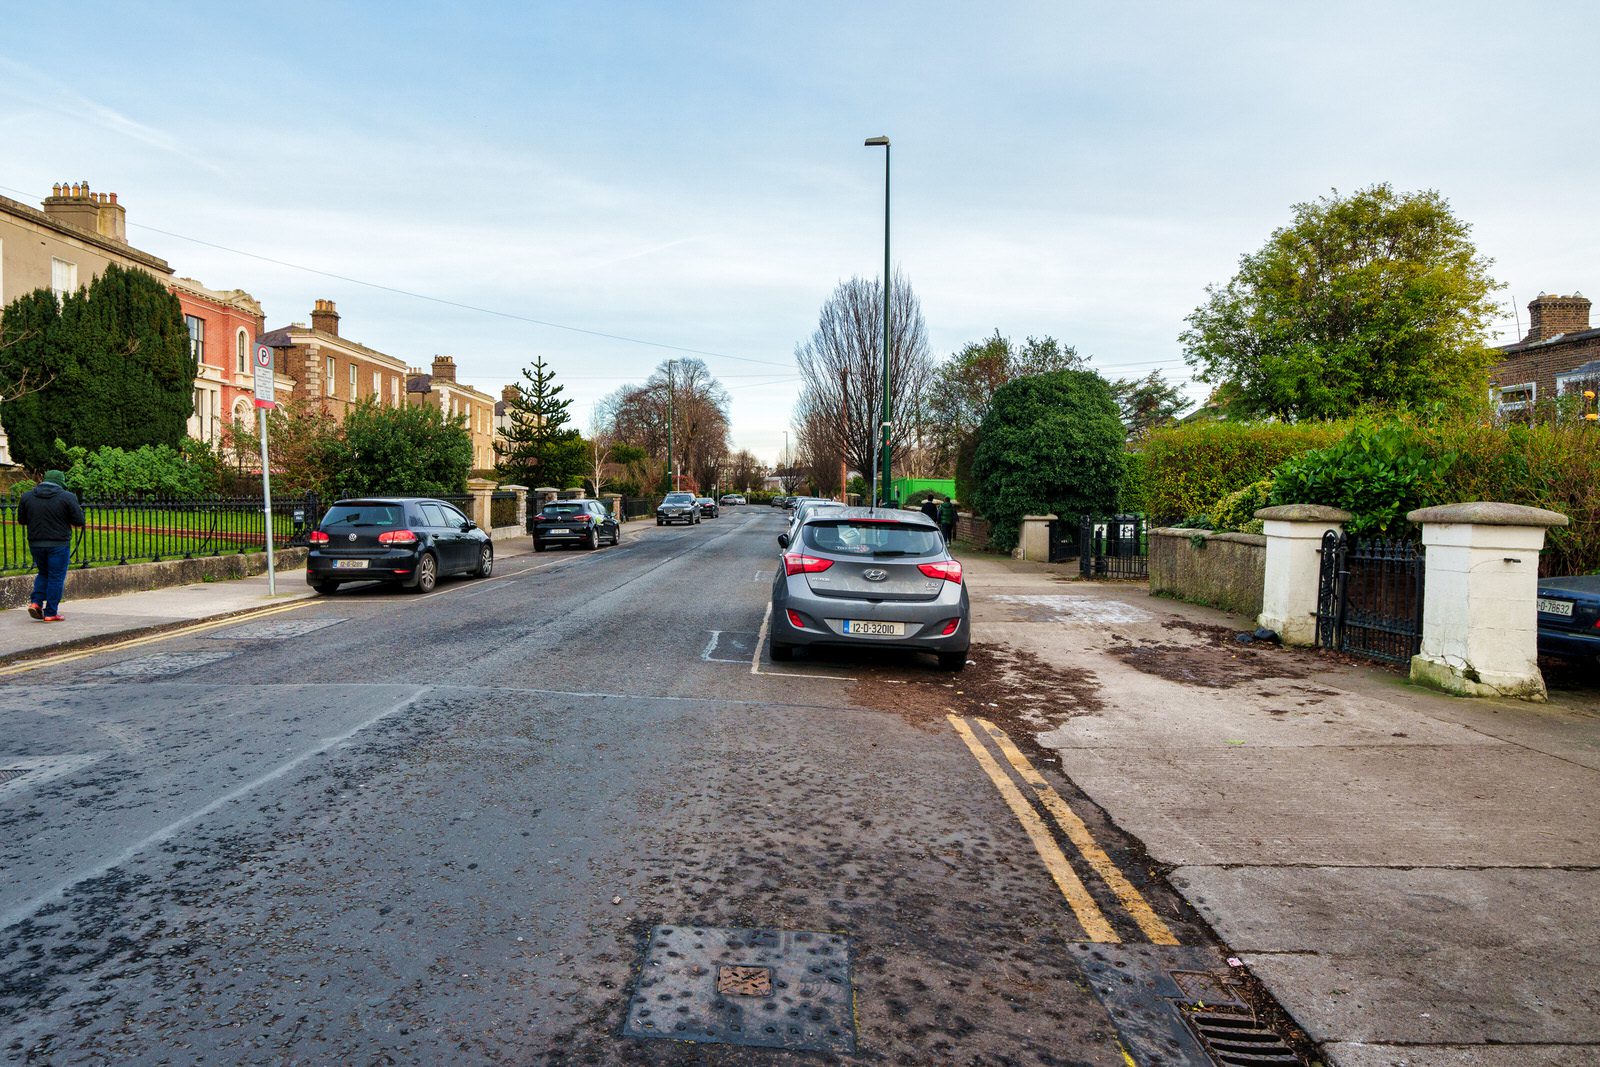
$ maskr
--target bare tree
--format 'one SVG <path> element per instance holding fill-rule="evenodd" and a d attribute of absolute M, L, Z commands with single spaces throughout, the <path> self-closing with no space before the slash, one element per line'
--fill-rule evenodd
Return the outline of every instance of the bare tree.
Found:
<path fill-rule="evenodd" d="M 842 452 L 849 466 L 866 473 L 875 469 L 879 450 L 883 402 L 883 293 L 880 280 L 855 278 L 840 284 L 822 307 L 816 332 L 795 350 L 804 383 L 794 419 L 799 426 L 813 426 L 817 435 L 829 423 L 838 428 L 830 451 Z M 916 421 L 932 369 L 925 323 L 918 300 L 908 281 L 896 272 L 891 290 L 889 367 L 891 376 L 890 417 L 891 462 L 903 463 L 916 437 Z"/>
<path fill-rule="evenodd" d="M 740 450 L 729 459 L 728 479 L 731 486 L 741 491 L 747 491 L 754 488 L 759 488 L 766 475 L 766 468 L 750 450 Z"/>
<path fill-rule="evenodd" d="M 713 481 L 728 450 L 728 393 L 701 361 L 696 359 L 677 359 L 660 364 L 643 385 L 624 386 L 605 400 L 598 419 L 609 429 L 615 441 L 642 448 L 649 458 L 665 463 L 669 439 L 669 412 L 674 465 L 692 479 L 702 479 L 708 472 Z"/>

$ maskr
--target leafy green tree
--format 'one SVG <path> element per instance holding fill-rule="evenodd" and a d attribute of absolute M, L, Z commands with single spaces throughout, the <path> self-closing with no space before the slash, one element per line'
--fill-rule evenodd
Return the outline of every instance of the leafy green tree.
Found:
<path fill-rule="evenodd" d="M 972 503 L 991 524 L 991 542 L 1005 552 L 1017 544 L 1022 516 L 1052 512 L 1069 521 L 1086 514 L 1105 514 L 1115 510 L 1123 484 L 1125 433 L 1109 383 L 1091 371 L 1067 370 L 1019 378 L 997 389 L 980 428 L 972 470 L 974 489 Z"/>
<path fill-rule="evenodd" d="M 93 450 L 105 446 L 135 449 L 145 445 L 180 446 L 192 408 L 197 359 L 191 354 L 179 302 L 153 275 L 112 264 L 87 287 L 58 302 L 48 289 L 24 294 L 6 308 L 0 331 L 0 388 L 9 402 L 0 407 L 0 415 L 17 459 L 26 466 L 40 471 L 56 461 L 55 438 Z M 17 385 L 30 380 L 39 384 L 30 391 Z"/>
<path fill-rule="evenodd" d="M 464 493 L 472 458 L 471 436 L 461 416 L 450 417 L 431 405 L 385 406 L 368 399 L 349 409 L 342 424 L 342 444 L 333 481 L 339 493 L 352 495 L 381 494 L 431 495 Z"/>
<path fill-rule="evenodd" d="M 1181 336 L 1186 358 L 1204 381 L 1221 384 L 1219 395 L 1231 416 L 1306 420 L 1348 416 L 1365 407 L 1414 409 L 1435 401 L 1466 402 L 1482 397 L 1494 356 L 1484 343 L 1494 310 L 1490 260 L 1478 255 L 1469 237 L 1470 229 L 1437 192 L 1397 193 L 1385 182 L 1341 198 L 1336 191 L 1314 202 L 1294 205 L 1292 223 L 1275 231 L 1262 248 L 1241 258 L 1239 272 L 1224 287 L 1208 286 L 1207 300 L 1188 317 L 1189 328 Z"/>
<path fill-rule="evenodd" d="M 206 443 L 186 438 L 177 449 L 164 445 L 147 445 L 130 451 L 108 445 L 92 451 L 81 446 L 69 446 L 63 441 L 56 441 L 59 461 L 64 468 L 67 486 L 87 499 L 102 500 L 112 497 L 156 494 L 192 498 L 217 493 L 224 473 L 219 457 Z"/>
<path fill-rule="evenodd" d="M 581 477 L 589 460 L 577 429 L 568 425 L 571 401 L 563 397 L 564 386 L 555 383 L 555 376 L 540 356 L 522 372 L 525 380 L 516 385 L 516 398 L 508 402 L 509 422 L 498 466 L 503 479 L 533 487 L 547 486 L 563 489 Z"/>
<path fill-rule="evenodd" d="M 1120 379 L 1112 384 L 1113 395 L 1117 401 L 1130 440 L 1143 440 L 1154 429 L 1171 424 L 1189 404 L 1178 386 L 1165 380 L 1159 371 L 1153 371 L 1144 378 L 1136 380 Z"/>
<path fill-rule="evenodd" d="M 343 466 L 344 440 L 338 420 L 327 411 L 318 399 L 303 398 L 280 402 L 268 414 L 268 434 L 274 494 L 315 493 L 329 499 L 340 491 L 338 480 Z M 242 420 L 230 422 L 225 431 L 226 446 L 237 458 L 241 474 L 252 470 L 259 476 L 260 442 L 256 422 L 248 416 Z"/>

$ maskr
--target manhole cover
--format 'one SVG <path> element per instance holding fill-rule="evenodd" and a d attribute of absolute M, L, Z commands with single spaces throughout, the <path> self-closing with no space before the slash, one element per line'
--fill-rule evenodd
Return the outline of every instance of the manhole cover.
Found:
<path fill-rule="evenodd" d="M 118 662 L 87 672 L 89 676 L 131 678 L 155 678 L 172 676 L 231 657 L 237 653 L 235 649 L 208 649 L 188 652 L 169 652 L 157 653 Z"/>
<path fill-rule="evenodd" d="M 1304 1061 L 1274 1032 L 1258 1025 L 1248 1013 L 1207 1010 L 1194 1010 L 1186 1013 L 1186 1019 L 1218 1063 L 1231 1067 L 1302 1067 Z"/>
<path fill-rule="evenodd" d="M 845 936 L 818 932 L 661 925 L 653 930 L 623 1029 L 624 1036 L 816 1051 L 848 1053 L 855 1050 L 849 948 Z"/>
<path fill-rule="evenodd" d="M 260 622 L 250 623 L 206 635 L 208 639 L 236 641 L 265 641 L 286 640 L 301 636 L 347 621 L 342 618 L 323 618 L 273 622 Z"/>

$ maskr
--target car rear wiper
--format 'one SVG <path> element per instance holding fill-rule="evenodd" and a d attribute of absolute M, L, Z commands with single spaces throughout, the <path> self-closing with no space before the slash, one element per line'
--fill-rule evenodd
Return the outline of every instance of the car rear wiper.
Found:
<path fill-rule="evenodd" d="M 924 552 L 911 550 L 882 550 L 873 552 L 874 558 L 885 557 L 893 557 L 913 555 L 924 555 Z"/>

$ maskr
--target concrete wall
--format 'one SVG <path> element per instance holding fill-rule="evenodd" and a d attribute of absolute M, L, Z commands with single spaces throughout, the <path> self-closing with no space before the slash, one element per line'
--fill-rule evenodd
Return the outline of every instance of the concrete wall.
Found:
<path fill-rule="evenodd" d="M 222 580 L 265 574 L 267 558 L 263 552 L 70 570 L 63 600 L 63 612 L 70 612 L 71 600 L 110 596 L 129 592 L 192 584 L 208 580 Z M 27 605 L 35 577 L 30 574 L 0 578 L 0 610 Z M 305 567 L 307 551 L 304 547 L 278 550 L 274 555 L 280 581 L 303 581 L 302 577 L 285 578 L 281 572 Z"/>
<path fill-rule="evenodd" d="M 1189 601 L 1214 605 L 1223 609 L 1254 617 L 1262 611 L 1266 547 L 1266 538 L 1260 535 L 1161 528 L 1149 531 L 1149 575 L 1151 592 L 1176 596 Z"/>

